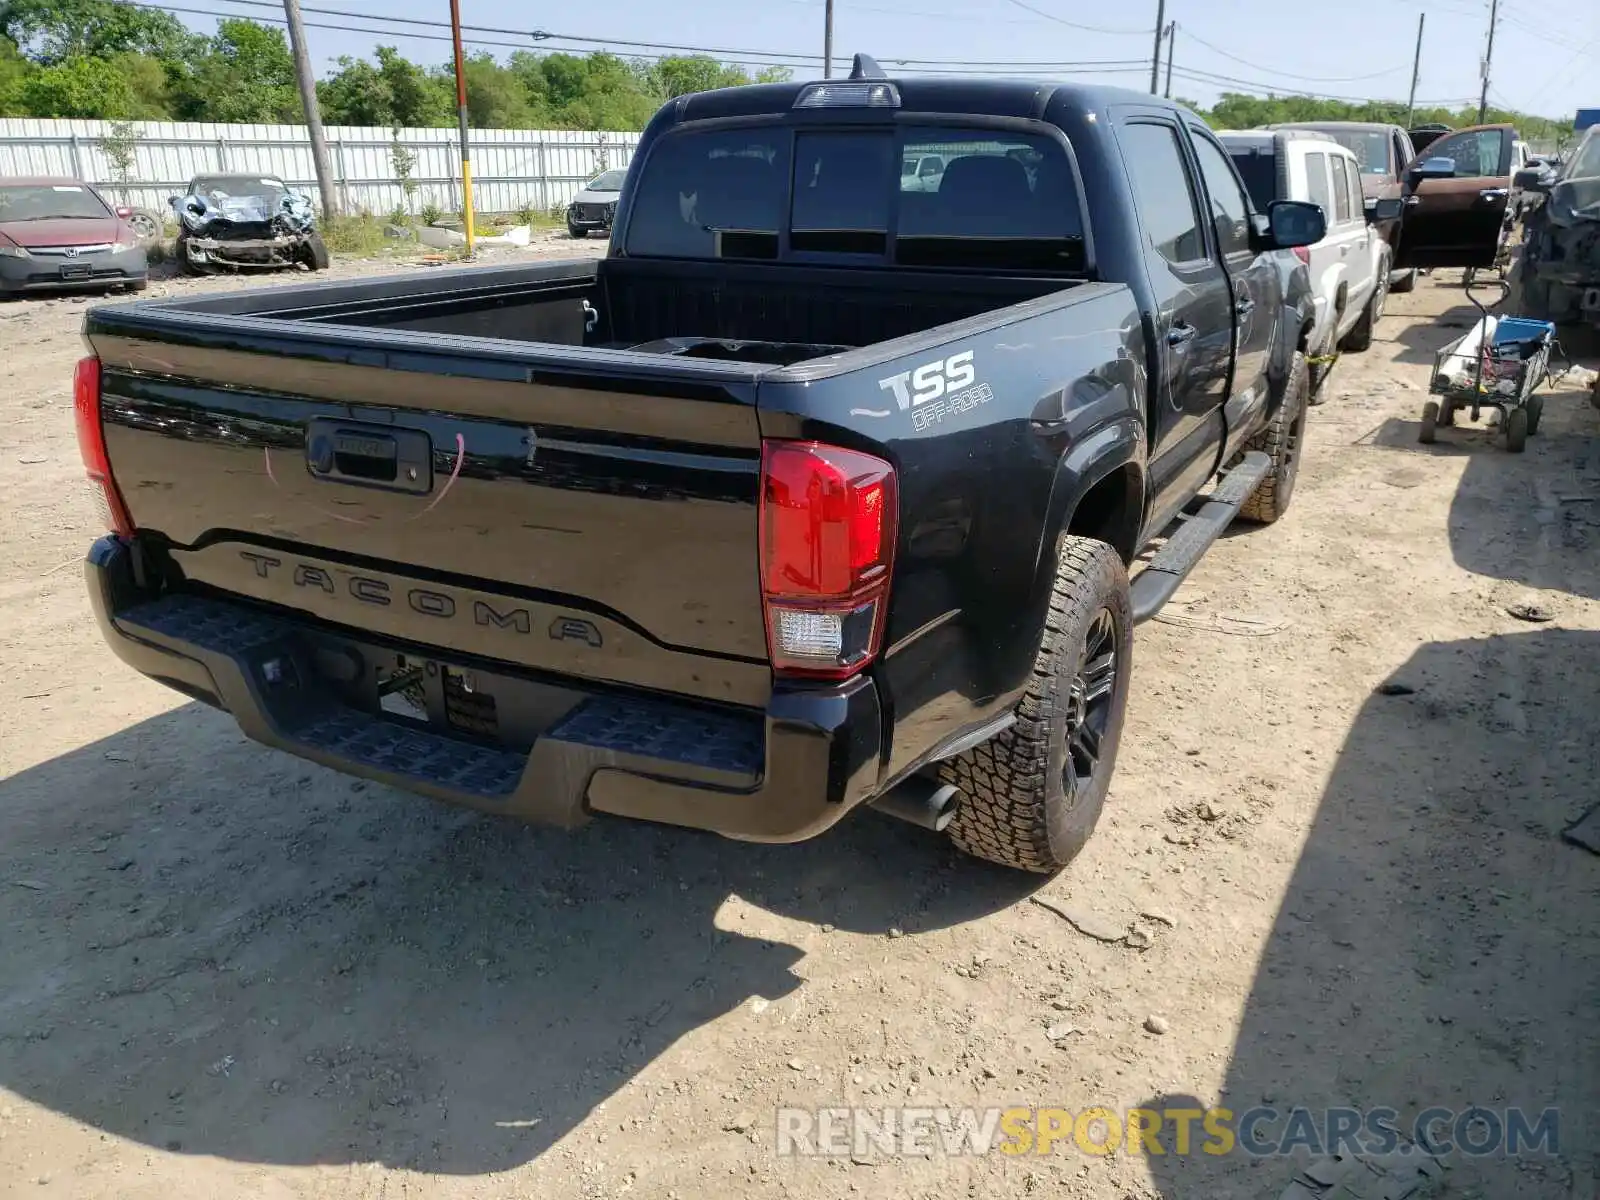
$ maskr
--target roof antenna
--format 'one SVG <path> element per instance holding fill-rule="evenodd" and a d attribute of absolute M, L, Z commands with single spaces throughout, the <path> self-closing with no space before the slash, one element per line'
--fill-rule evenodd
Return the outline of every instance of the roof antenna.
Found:
<path fill-rule="evenodd" d="M 853 60 L 852 70 L 849 78 L 853 80 L 878 79 L 886 79 L 887 75 L 873 58 L 865 54 L 855 54 Z"/>

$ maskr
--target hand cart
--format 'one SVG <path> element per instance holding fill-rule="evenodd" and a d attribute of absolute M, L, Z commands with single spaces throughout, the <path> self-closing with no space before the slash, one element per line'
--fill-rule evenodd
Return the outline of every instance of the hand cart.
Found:
<path fill-rule="evenodd" d="M 1522 453 L 1527 438 L 1538 430 L 1544 398 L 1536 394 L 1536 387 L 1548 378 L 1550 354 L 1555 340 L 1555 326 L 1550 322 L 1520 317 L 1493 315 L 1490 310 L 1505 300 L 1511 286 L 1502 279 L 1487 284 L 1469 283 L 1465 292 L 1482 316 L 1473 328 L 1436 354 L 1429 392 L 1441 399 L 1427 401 L 1423 409 L 1419 442 L 1433 444 L 1438 426 L 1453 426 L 1457 412 L 1470 410 L 1470 420 L 1479 420 L 1482 409 L 1496 408 L 1509 452 Z M 1501 289 L 1500 300 L 1485 305 L 1473 292 L 1488 285 Z"/>

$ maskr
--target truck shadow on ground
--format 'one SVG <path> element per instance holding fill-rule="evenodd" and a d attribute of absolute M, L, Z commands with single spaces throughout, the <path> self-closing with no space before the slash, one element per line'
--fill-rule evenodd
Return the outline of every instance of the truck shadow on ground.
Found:
<path fill-rule="evenodd" d="M 607 820 L 566 835 L 467 813 L 333 774 L 243 741 L 225 716 L 191 704 L 0 782 L 0 929 L 0 1086 L 80 1122 L 153 1147 L 246 1162 L 305 1165 L 373 1162 L 443 1173 L 489 1173 L 532 1161 L 679 1040 L 713 1020 L 754 1021 L 751 997 L 777 1001 L 801 985 L 797 965 L 827 937 L 939 928 L 1017 903 L 1039 880 L 962 863 L 940 838 L 867 812 L 813 843 L 787 847 L 748 846 L 686 831 Z M 708 1130 L 722 1100 L 706 1094 Z"/>
<path fill-rule="evenodd" d="M 1449 307 L 1433 319 L 1407 322 L 1393 338 L 1385 336 L 1387 329 L 1382 323 L 1378 327 L 1377 342 L 1395 348 L 1390 358 L 1397 363 L 1432 366 L 1437 354 L 1445 345 L 1466 333 L 1483 315 L 1469 303 L 1464 302 Z"/>
<path fill-rule="evenodd" d="M 1257 1126 L 1257 1139 L 1271 1144 L 1287 1131 L 1290 1108 L 1394 1108 L 1407 1135 L 1423 1109 L 1522 1108 L 1533 1125 L 1547 1106 L 1559 1106 L 1562 1156 L 1452 1158 L 1450 1196 L 1554 1198 L 1594 1194 L 1593 1114 L 1600 1109 L 1600 1071 L 1594 1070 L 1593 1003 L 1600 990 L 1600 939 L 1596 919 L 1597 859 L 1558 840 L 1561 830 L 1595 800 L 1600 764 L 1600 633 L 1552 630 L 1423 645 L 1389 680 L 1404 694 L 1373 694 L 1350 730 L 1259 962 L 1219 1097 L 1160 1095 L 1145 1104 L 1158 1111 L 1220 1104 L 1240 1117 L 1254 1108 L 1278 1113 Z M 1290 1159 L 1205 1153 L 1198 1123 L 1186 1154 L 1169 1123 L 1149 1167 L 1165 1198 L 1277 1200 L 1295 1173 Z M 1453 1138 L 1459 1133 L 1448 1120 L 1428 1132 Z M 1361 1196 L 1411 1194 L 1372 1189 Z"/>

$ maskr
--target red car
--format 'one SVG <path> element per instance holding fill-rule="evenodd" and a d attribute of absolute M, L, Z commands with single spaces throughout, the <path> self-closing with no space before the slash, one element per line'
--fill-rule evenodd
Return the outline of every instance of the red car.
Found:
<path fill-rule="evenodd" d="M 111 206 L 92 186 L 67 176 L 0 177 L 0 296 L 44 289 L 125 287 L 140 292 L 149 284 L 146 250 L 128 221 L 132 210 Z"/>

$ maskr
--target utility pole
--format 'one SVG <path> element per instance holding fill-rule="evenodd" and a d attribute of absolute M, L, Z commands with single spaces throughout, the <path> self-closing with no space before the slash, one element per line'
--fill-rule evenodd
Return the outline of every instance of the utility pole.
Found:
<path fill-rule="evenodd" d="M 1160 72 L 1162 41 L 1165 34 L 1165 0 L 1158 0 L 1158 9 L 1155 30 L 1153 54 L 1150 83 L 1150 91 L 1152 95 L 1157 93 L 1160 81 Z"/>
<path fill-rule="evenodd" d="M 1482 88 L 1478 113 L 1478 121 L 1480 125 L 1486 123 L 1491 70 L 1499 0 L 1491 0 L 1491 9 L 1487 48 L 1482 71 Z"/>
<path fill-rule="evenodd" d="M 461 31 L 460 7 L 459 0 L 450 0 L 454 61 L 463 189 L 463 216 L 466 254 L 469 259 L 473 257 L 475 244 L 474 213 L 468 129 L 468 110 Z"/>
<path fill-rule="evenodd" d="M 1426 13 L 1420 13 L 1419 18 L 1414 60 L 1413 72 L 1410 90 L 1406 123 L 1408 127 L 1413 123 L 1415 100 L 1419 80 L 1420 68 L 1420 58 L 1423 41 Z"/>
<path fill-rule="evenodd" d="M 321 120 L 314 75 L 312 69 L 298 0 L 283 0 L 293 60 L 311 143 L 314 165 L 324 218 L 337 216 L 340 210 L 325 133 Z"/>
<path fill-rule="evenodd" d="M 834 0 L 826 0 L 825 7 L 824 53 L 823 75 L 825 79 L 832 76 L 834 14 Z"/>
<path fill-rule="evenodd" d="M 1164 98 L 1171 99 L 1171 93 L 1173 62 L 1173 53 L 1175 40 L 1176 22 L 1168 22 L 1166 33 L 1167 37 L 1167 54 L 1165 68 L 1165 79 Z"/>

